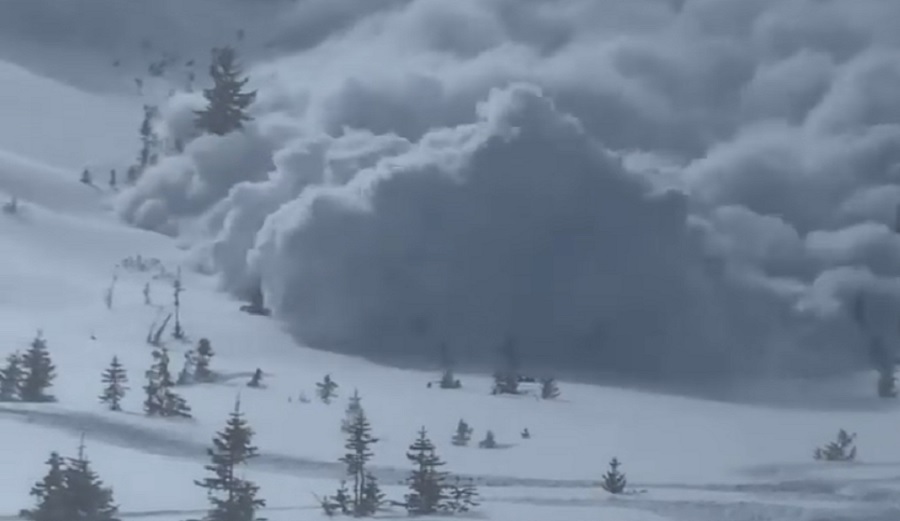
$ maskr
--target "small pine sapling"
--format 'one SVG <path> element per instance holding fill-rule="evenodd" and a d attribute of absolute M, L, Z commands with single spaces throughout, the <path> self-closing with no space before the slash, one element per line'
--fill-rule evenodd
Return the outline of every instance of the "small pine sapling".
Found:
<path fill-rule="evenodd" d="M 24 374 L 22 366 L 22 356 L 17 352 L 7 356 L 7 364 L 0 372 L 0 401 L 5 402 L 17 401 L 21 399 L 21 391 L 23 382 Z"/>
<path fill-rule="evenodd" d="M 196 350 L 196 356 L 195 379 L 200 382 L 212 382 L 216 377 L 210 368 L 211 360 L 215 354 L 212 348 L 209 340 L 205 338 L 201 338 L 198 343 Z"/>
<path fill-rule="evenodd" d="M 110 365 L 102 375 L 102 381 L 105 385 L 103 392 L 99 397 L 100 401 L 108 406 L 111 411 L 121 411 L 121 400 L 125 395 L 128 389 L 127 384 L 128 380 L 126 371 L 115 355 Z"/>
<path fill-rule="evenodd" d="M 831 442 L 821 448 L 816 448 L 814 452 L 814 459 L 819 460 L 838 462 L 843 462 L 854 461 L 857 454 L 857 450 L 854 443 L 857 434 L 849 434 L 844 429 L 840 429 L 837 435 L 836 441 Z"/>
<path fill-rule="evenodd" d="M 317 391 L 316 392 L 321 401 L 326 404 L 330 404 L 333 398 L 337 397 L 336 391 L 338 387 L 337 383 L 333 381 L 330 375 L 325 375 L 323 381 L 316 384 Z"/>
<path fill-rule="evenodd" d="M 483 440 L 479 442 L 479 448 L 488 449 L 493 449 L 497 447 L 497 445 L 494 434 L 491 430 L 488 430 Z"/>
<path fill-rule="evenodd" d="M 247 384 L 248 387 L 254 388 L 258 388 L 262 387 L 263 372 L 258 367 L 252 376 L 251 379 Z"/>
<path fill-rule="evenodd" d="M 613 458 L 610 463 L 610 469 L 603 477 L 603 482 L 601 483 L 601 487 L 608 492 L 612 494 L 620 494 L 624 492 L 627 485 L 626 476 L 619 469 L 621 464 L 617 458 Z"/>
<path fill-rule="evenodd" d="M 467 446 L 471 438 L 473 430 L 464 420 L 460 419 L 458 423 L 456 431 L 452 438 L 452 444 L 456 446 Z"/>
<path fill-rule="evenodd" d="M 558 386 L 554 378 L 545 378 L 541 380 L 541 395 L 542 399 L 549 400 L 555 399 L 559 397 L 560 393 Z"/>

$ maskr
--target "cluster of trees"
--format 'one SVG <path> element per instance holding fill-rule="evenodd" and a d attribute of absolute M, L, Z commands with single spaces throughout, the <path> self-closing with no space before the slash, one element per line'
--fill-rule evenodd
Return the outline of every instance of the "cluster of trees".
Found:
<path fill-rule="evenodd" d="M 47 342 L 44 338 L 42 332 L 38 332 L 25 353 L 14 352 L 7 357 L 6 366 L 0 370 L 0 401 L 45 402 L 55 401 L 55 397 L 47 392 L 51 387 L 56 375 L 56 371 L 48 350 Z"/>

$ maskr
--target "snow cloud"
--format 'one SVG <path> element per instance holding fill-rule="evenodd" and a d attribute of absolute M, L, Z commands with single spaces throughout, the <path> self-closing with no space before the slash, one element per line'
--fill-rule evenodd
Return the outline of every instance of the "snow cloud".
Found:
<path fill-rule="evenodd" d="M 626 374 L 657 380 L 846 370 L 867 365 L 865 345 L 846 310 L 859 292 L 872 295 L 872 314 L 897 315 L 900 239 L 892 230 L 900 193 L 900 3 L 875 0 L 421 0 L 360 2 L 303 0 L 287 4 L 269 33 L 275 56 L 254 59 L 249 71 L 259 92 L 254 121 L 242 135 L 190 139 L 183 153 L 168 156 L 119 202 L 123 215 L 137 225 L 175 233 L 188 222 L 201 224 L 207 235 L 200 245 L 228 290 L 241 294 L 259 282 L 275 313 L 304 343 L 399 364 L 431 359 L 438 344 L 447 341 L 464 361 L 489 368 L 504 337 L 516 338 L 526 365 L 541 371 Z M 197 99 L 179 95 L 168 108 L 160 132 L 184 134 L 184 114 Z M 872 320 L 874 331 L 897 343 L 895 320 Z"/>

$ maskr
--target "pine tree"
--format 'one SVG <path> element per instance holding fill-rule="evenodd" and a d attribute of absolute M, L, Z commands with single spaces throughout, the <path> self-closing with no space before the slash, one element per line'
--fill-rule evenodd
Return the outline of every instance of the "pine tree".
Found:
<path fill-rule="evenodd" d="M 445 493 L 446 486 L 445 482 L 446 473 L 437 470 L 446 463 L 437 456 L 435 447 L 428 437 L 426 430 L 422 427 L 415 442 L 410 447 L 405 457 L 416 466 L 407 479 L 410 491 L 405 497 L 405 506 L 410 515 L 426 515 L 434 513 L 445 506 L 444 502 L 447 497 Z"/>
<path fill-rule="evenodd" d="M 345 417 L 342 423 L 341 430 L 346 434 L 350 433 L 357 415 L 363 413 L 363 409 L 361 403 L 361 398 L 357 389 L 354 389 L 354 393 L 350 396 L 345 413 Z"/>
<path fill-rule="evenodd" d="M 196 350 L 197 355 L 196 360 L 195 377 L 197 381 L 204 382 L 210 382 L 214 380 L 214 375 L 210 368 L 211 359 L 213 358 L 214 352 L 208 339 L 203 338 L 199 340 Z"/>
<path fill-rule="evenodd" d="M 211 89 L 204 89 L 203 93 L 208 102 L 207 108 L 195 112 L 196 116 L 195 124 L 201 131 L 221 136 L 243 128 L 243 123 L 252 120 L 246 113 L 246 109 L 255 101 L 256 91 L 242 91 L 249 80 L 246 78 L 240 79 L 242 72 L 237 62 L 236 53 L 230 46 L 218 49 L 214 49 L 212 61 L 209 72 L 214 84 Z"/>
<path fill-rule="evenodd" d="M 107 404 L 112 411 L 121 411 L 120 403 L 125 394 L 128 389 L 126 385 L 128 381 L 126 372 L 116 356 L 114 356 L 110 365 L 104 372 L 102 376 L 102 381 L 106 386 L 99 398 L 101 402 Z"/>
<path fill-rule="evenodd" d="M 175 323 L 173 331 L 173 337 L 180 340 L 185 338 L 186 335 L 184 330 L 181 325 L 180 318 L 180 309 L 181 303 L 180 298 L 180 294 L 184 291 L 182 283 L 181 270 L 179 266 L 176 277 L 173 282 L 173 293 L 175 313 Z"/>
<path fill-rule="evenodd" d="M 361 515 L 374 515 L 382 506 L 385 502 L 385 495 L 381 490 L 376 477 L 368 471 L 365 476 L 365 483 L 363 488 L 360 509 Z"/>
<path fill-rule="evenodd" d="M 613 458 L 610 463 L 610 469 L 603 477 L 603 482 L 601 483 L 601 487 L 608 492 L 614 494 L 619 494 L 625 491 L 627 483 L 625 475 L 618 470 L 621 465 L 617 458 Z"/>
<path fill-rule="evenodd" d="M 55 376 L 55 367 L 52 362 L 47 349 L 47 343 L 40 330 L 22 357 L 22 365 L 24 372 L 20 393 L 22 401 L 29 402 L 48 402 L 56 400 L 53 396 L 46 394 L 46 390 L 51 387 Z"/>
<path fill-rule="evenodd" d="M 375 491 L 371 485 L 367 485 L 370 475 L 367 468 L 367 464 L 374 455 L 370 447 L 379 440 L 371 435 L 371 426 L 364 412 L 360 412 L 356 417 L 347 436 L 345 448 L 349 451 L 339 460 L 346 465 L 347 473 L 351 480 L 353 487 L 350 493 L 350 504 L 354 516 L 362 517 L 374 514 L 377 508 L 370 500 Z"/>
<path fill-rule="evenodd" d="M 66 507 L 67 502 L 64 469 L 65 461 L 57 452 L 52 452 L 46 463 L 49 468 L 46 475 L 32 487 L 30 493 L 36 500 L 36 505 L 33 509 L 20 511 L 21 516 L 32 521 L 70 521 L 69 514 Z"/>
<path fill-rule="evenodd" d="M 452 438 L 452 444 L 456 446 L 467 446 L 471 438 L 473 430 L 464 420 L 460 419 L 455 433 Z"/>
<path fill-rule="evenodd" d="M 21 390 L 24 374 L 22 367 L 22 356 L 17 352 L 7 356 L 7 364 L 5 368 L 0 371 L 0 401 L 4 402 L 17 401 L 21 399 Z"/>
<path fill-rule="evenodd" d="M 257 368 L 253 375 L 251 379 L 246 386 L 253 388 L 260 388 L 262 385 L 263 373 L 261 369 Z"/>
<path fill-rule="evenodd" d="M 514 340 L 510 336 L 499 349 L 499 353 L 502 362 L 501 368 L 494 372 L 494 382 L 492 394 L 518 394 L 519 390 L 519 382 L 520 376 L 519 369 L 520 363 Z"/>
<path fill-rule="evenodd" d="M 541 395 L 542 399 L 548 400 L 555 399 L 559 397 L 560 393 L 558 386 L 554 378 L 544 378 L 541 382 Z"/>
<path fill-rule="evenodd" d="M 488 430 L 483 440 L 479 442 L 479 448 L 492 449 L 497 447 L 497 442 L 496 444 L 494 433 L 490 430 Z"/>
<path fill-rule="evenodd" d="M 844 429 L 840 429 L 838 433 L 836 441 L 828 443 L 824 448 L 817 448 L 814 453 L 815 460 L 834 461 L 851 461 L 855 460 L 857 454 L 857 450 L 854 444 L 856 436 L 856 434 L 848 434 Z"/>
<path fill-rule="evenodd" d="M 191 418 L 190 408 L 184 399 L 171 389 L 174 385 L 169 368 L 169 357 L 167 348 L 161 348 L 153 351 L 154 363 L 146 373 L 147 383 L 144 388 L 146 395 L 144 406 L 145 413 L 150 416 L 177 417 Z"/>
<path fill-rule="evenodd" d="M 80 182 L 87 185 L 93 185 L 92 176 L 90 172 L 86 167 L 81 174 Z"/>
<path fill-rule="evenodd" d="M 258 455 L 256 447 L 252 445 L 253 431 L 240 410 L 240 402 L 238 399 L 223 431 L 218 432 L 213 441 L 213 446 L 206 451 L 212 463 L 204 467 L 212 476 L 194 482 L 197 486 L 206 489 L 212 507 L 205 519 L 209 521 L 256 521 L 256 510 L 265 506 L 265 501 L 256 497 L 259 487 L 253 483 L 236 476 L 238 468 Z"/>
<path fill-rule="evenodd" d="M 141 174 L 149 167 L 154 165 L 157 160 L 157 149 L 159 145 L 159 139 L 153 128 L 154 121 L 158 116 L 158 110 L 155 106 L 147 105 L 143 106 L 144 116 L 140 128 L 140 134 L 141 148 L 138 160 L 138 164 L 133 170 L 129 170 L 129 182 L 134 183 Z"/>
<path fill-rule="evenodd" d="M 317 394 L 323 403 L 327 404 L 331 404 L 331 399 L 336 397 L 337 395 L 336 391 L 338 387 L 338 384 L 332 380 L 330 375 L 325 375 L 325 376 L 322 382 L 316 384 L 317 390 Z"/>
<path fill-rule="evenodd" d="M 187 350 L 184 354 L 184 358 L 183 365 L 175 385 L 185 385 L 195 381 L 195 374 L 196 358 L 193 350 Z"/>
<path fill-rule="evenodd" d="M 446 510 L 452 513 L 467 513 L 480 504 L 477 502 L 478 494 L 476 487 L 471 479 L 463 479 L 457 476 L 448 486 Z"/>
<path fill-rule="evenodd" d="M 442 389 L 458 389 L 462 387 L 460 380 L 455 378 L 453 371 L 448 369 L 443 372 L 441 379 L 439 384 Z"/>
<path fill-rule="evenodd" d="M 63 470 L 66 492 L 66 508 L 69 520 L 102 521 L 115 521 L 118 507 L 114 504 L 112 490 L 106 487 L 91 467 L 90 463 L 84 453 L 84 445 L 82 441 L 76 458 L 68 458 Z"/>

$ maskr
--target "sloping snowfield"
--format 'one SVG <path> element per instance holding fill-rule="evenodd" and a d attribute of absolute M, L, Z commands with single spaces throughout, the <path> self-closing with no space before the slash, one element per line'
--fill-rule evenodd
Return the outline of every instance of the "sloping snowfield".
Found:
<path fill-rule="evenodd" d="M 775 408 L 769 398 L 755 403 L 735 403 L 560 381 L 562 396 L 557 400 L 489 395 L 491 380 L 485 375 L 461 374 L 462 390 L 426 388 L 438 373 L 394 369 L 297 345 L 275 320 L 241 313 L 239 302 L 218 291 L 216 278 L 199 272 L 189 251 L 168 237 L 128 227 L 114 218 L 104 172 L 134 157 L 142 101 L 138 96 L 90 94 L 6 62 L 0 62 L 0 203 L 18 197 L 17 214 L 0 213 L 0 357 L 26 348 L 38 329 L 45 335 L 58 372 L 52 404 L 0 403 L 0 519 L 17 519 L 16 512 L 31 505 L 28 490 L 42 476 L 49 451 L 73 454 L 83 433 L 94 467 L 114 491 L 123 518 L 169 521 L 200 517 L 208 505 L 203 491 L 192 483 L 204 475 L 205 447 L 240 397 L 261 454 L 246 470 L 269 504 L 262 514 L 272 521 L 324 519 L 314 496 L 333 492 L 342 473 L 343 440 L 339 428 L 348 395 L 358 389 L 379 441 L 375 448 L 374 469 L 390 499 L 402 499 L 407 447 L 421 426 L 427 428 L 451 472 L 476 478 L 483 502 L 470 517 L 503 521 L 895 521 L 900 519 L 900 406 L 872 397 L 872 375 L 827 383 L 781 382 L 784 392 L 822 397 Z M 152 362 L 145 335 L 171 308 L 171 274 L 181 267 L 184 274 L 182 321 L 189 339 L 166 341 L 176 371 L 184 353 L 202 337 L 210 340 L 216 353 L 211 366 L 223 377 L 217 383 L 180 387 L 193 410 L 193 420 L 146 419 L 141 411 L 143 374 Z M 98 401 L 101 371 L 117 355 L 129 372 L 131 389 L 120 412 L 109 412 Z M 841 427 L 858 433 L 859 461 L 831 464 L 812 461 L 813 449 L 831 440 Z M 495 450 L 452 446 L 449 441 L 459 418 L 474 427 L 474 443 L 490 428 L 503 446 Z M 629 480 L 629 493 L 617 497 L 600 490 L 599 481 L 612 457 L 620 458 Z M 328 374 L 339 384 L 339 397 L 328 406 L 315 398 L 315 384 Z M 100 171 L 96 188 L 77 182 L 84 166 Z M 155 263 L 150 270 L 131 269 L 122 262 L 137 255 Z M 245 385 L 257 367 L 265 373 L 265 388 L 251 389 Z M 110 309 L 103 299 L 115 276 Z M 142 291 L 149 284 L 152 303 L 146 305 Z M 777 397 L 782 390 L 773 383 L 767 398 Z M 406 516 L 400 508 L 379 517 Z M 533 438 L 520 439 L 521 429 L 528 428 Z"/>

